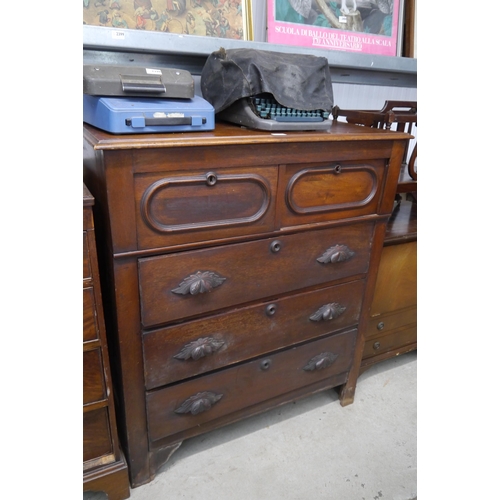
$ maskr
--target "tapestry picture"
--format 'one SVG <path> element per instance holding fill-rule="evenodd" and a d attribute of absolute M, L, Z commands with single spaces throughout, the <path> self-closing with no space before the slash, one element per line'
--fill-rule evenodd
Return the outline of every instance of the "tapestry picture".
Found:
<path fill-rule="evenodd" d="M 247 40 L 248 40 L 246 0 L 83 0 L 83 24 L 119 29 L 141 30 Z"/>

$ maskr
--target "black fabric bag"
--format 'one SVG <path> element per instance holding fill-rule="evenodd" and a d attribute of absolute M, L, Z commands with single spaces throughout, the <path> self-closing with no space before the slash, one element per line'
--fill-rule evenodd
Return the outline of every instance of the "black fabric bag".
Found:
<path fill-rule="evenodd" d="M 331 112 L 333 105 L 333 90 L 327 58 L 301 54 L 292 54 L 252 49 L 227 49 L 222 48 L 210 54 L 202 70 L 200 83 L 203 97 L 214 107 L 216 113 L 223 110 L 239 99 L 264 93 L 271 93 L 281 105 L 301 110 L 321 110 Z"/>

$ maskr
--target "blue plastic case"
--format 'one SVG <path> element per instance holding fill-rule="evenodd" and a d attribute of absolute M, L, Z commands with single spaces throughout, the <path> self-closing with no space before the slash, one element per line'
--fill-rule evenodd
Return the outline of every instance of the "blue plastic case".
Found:
<path fill-rule="evenodd" d="M 213 130 L 215 126 L 215 115 L 213 106 L 204 99 L 196 95 L 191 99 L 187 99 L 111 97 L 102 97 L 83 94 L 83 121 L 93 126 L 114 134 L 158 133 L 173 132 L 188 132 Z"/>

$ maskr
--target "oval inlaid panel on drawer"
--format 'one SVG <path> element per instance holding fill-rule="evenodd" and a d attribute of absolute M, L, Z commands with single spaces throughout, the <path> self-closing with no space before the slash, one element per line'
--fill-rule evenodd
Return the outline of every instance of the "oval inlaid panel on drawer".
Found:
<path fill-rule="evenodd" d="M 225 169 L 213 164 L 202 171 L 190 173 L 182 172 L 169 172 L 161 176 L 157 174 L 138 174 L 135 178 L 138 241 L 139 247 L 143 249 L 243 235 L 254 234 L 274 230 L 274 210 L 277 182 L 277 167 L 239 169 L 235 168 Z"/>
<path fill-rule="evenodd" d="M 216 369 L 220 368 L 291 345 L 315 338 L 346 327 L 356 325 L 358 320 L 364 281 L 357 281 L 292 296 L 217 315 L 146 333 L 143 339 L 146 388 L 151 389 Z"/>
<path fill-rule="evenodd" d="M 286 208 L 283 212 L 281 223 L 282 227 L 314 222 L 322 222 L 344 218 L 376 213 L 382 187 L 385 170 L 385 160 L 374 160 L 365 163 L 353 162 L 348 161 L 317 164 L 287 166 L 285 178 L 285 202 Z"/>
<path fill-rule="evenodd" d="M 304 288 L 328 283 L 338 279 L 367 272 L 373 223 L 358 223 L 347 226 L 313 231 L 212 248 L 148 258 L 139 259 L 139 271 L 142 323 L 147 327 L 232 306 Z"/>
<path fill-rule="evenodd" d="M 244 408 L 342 373 L 347 373 L 350 368 L 356 335 L 356 329 L 312 342 L 224 370 L 147 394 L 148 426 L 151 442 L 205 423 Z"/>

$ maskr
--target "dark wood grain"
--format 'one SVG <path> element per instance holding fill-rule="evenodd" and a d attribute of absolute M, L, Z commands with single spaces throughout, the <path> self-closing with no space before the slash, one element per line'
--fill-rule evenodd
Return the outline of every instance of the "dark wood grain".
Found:
<path fill-rule="evenodd" d="M 152 441 L 192 428 L 259 402 L 336 375 L 348 372 L 351 364 L 356 332 L 351 331 L 306 344 L 303 346 L 249 362 L 202 378 L 178 384 L 172 387 L 152 392 L 147 395 L 149 430 Z M 195 415 L 175 412 L 189 397 L 208 391 L 221 397 L 208 409 Z M 304 369 L 313 357 L 325 351 L 332 352 L 338 356 L 332 364 L 323 370 L 308 371 Z"/>
<path fill-rule="evenodd" d="M 150 389 L 203 373 L 277 350 L 285 345 L 291 346 L 297 343 L 316 338 L 357 323 L 364 284 L 361 280 L 260 303 L 248 307 L 236 308 L 227 313 L 219 314 L 145 333 L 144 338 L 144 350 L 146 378 L 146 387 Z M 224 343 L 212 353 L 195 360 L 191 358 L 186 360 L 174 359 L 184 346 L 199 339 L 209 337 Z M 335 319 L 318 322 L 309 319 L 322 305 L 336 302 L 345 307 L 345 311 Z"/>
<path fill-rule="evenodd" d="M 221 146 L 235 145 L 239 147 L 249 144 L 262 146 L 266 144 L 329 143 L 351 141 L 362 142 L 404 140 L 409 139 L 406 134 L 395 131 L 388 136 L 385 131 L 353 127 L 348 124 L 334 121 L 331 128 L 326 131 L 304 132 L 290 132 L 275 134 L 268 132 L 241 128 L 230 124 L 218 123 L 215 130 L 199 132 L 193 134 L 181 133 L 159 134 L 113 135 L 89 125 L 84 125 L 84 133 L 88 140 L 96 145 L 98 149 L 132 149 L 185 147 L 187 141 L 191 147 L 198 147 L 203 145 L 214 146 Z M 367 144 L 360 144 L 360 150 Z"/>
<path fill-rule="evenodd" d="M 84 183 L 83 190 L 83 309 L 83 491 L 105 491 L 110 500 L 122 500 L 129 497 L 128 469 L 120 447 L 115 412 L 114 394 L 111 375 L 101 293 L 101 289 L 94 230 L 94 222 L 92 210 L 94 205 L 94 198 Z"/>
<path fill-rule="evenodd" d="M 369 309 L 388 220 L 390 216 L 408 134 L 335 123 L 329 131 L 277 134 L 247 130 L 229 124 L 217 124 L 213 132 L 115 136 L 85 125 L 84 130 L 84 179 L 96 198 L 95 214 L 103 268 L 112 356 L 119 383 L 120 423 L 129 464 L 132 487 L 147 483 L 184 439 L 329 387 L 342 386 L 341 404 L 352 403 L 364 345 L 364 334 L 369 322 Z M 344 304 L 346 310 L 337 317 L 334 303 Z M 331 352 L 339 342 L 338 358 Z"/>
<path fill-rule="evenodd" d="M 345 227 L 321 230 L 284 236 L 277 239 L 282 247 L 275 253 L 269 250 L 275 239 L 269 238 L 251 242 L 149 258 L 139 260 L 139 273 L 141 296 L 142 323 L 146 326 L 152 326 L 264 298 L 283 294 L 292 291 L 328 283 L 339 279 L 366 273 L 368 267 L 369 247 L 373 224 L 353 225 Z M 173 292 L 184 279 L 199 271 L 212 271 L 226 280 L 221 285 L 207 293 L 195 295 L 180 295 Z M 346 262 L 321 263 L 317 260 L 331 247 L 338 244 L 347 245 L 355 254 Z"/>

